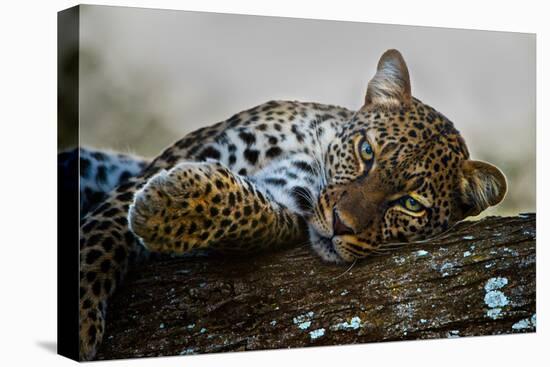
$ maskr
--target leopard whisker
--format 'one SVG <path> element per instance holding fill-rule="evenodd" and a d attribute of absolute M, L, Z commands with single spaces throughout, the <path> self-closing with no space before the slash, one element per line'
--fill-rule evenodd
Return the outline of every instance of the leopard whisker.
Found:
<path fill-rule="evenodd" d="M 356 257 L 355 259 L 351 265 L 349 266 L 347 270 L 346 270 L 341 274 L 331 279 L 331 280 L 335 280 L 343 276 L 349 272 L 351 271 L 351 270 L 355 265 L 358 259 Z"/>
<path fill-rule="evenodd" d="M 446 230 L 436 235 L 422 240 L 418 240 L 407 242 L 394 242 L 384 243 L 379 246 L 380 251 L 385 251 L 385 253 L 395 250 L 407 245 L 423 244 L 446 238 L 448 235 L 460 222 L 457 222 L 451 226 Z M 465 227 L 470 228 L 471 226 Z"/>
<path fill-rule="evenodd" d="M 312 209 L 306 210 L 305 209 L 306 214 L 310 214 L 309 215 L 313 214 L 313 209 L 314 208 L 315 204 L 315 200 L 309 195 L 303 192 L 297 191 L 295 191 L 294 194 L 303 199 L 308 205 L 308 207 L 312 208 Z"/>
<path fill-rule="evenodd" d="M 294 246 L 297 248 L 311 247 L 309 246 L 311 246 L 311 242 L 309 240 L 305 240 L 305 241 L 300 242 Z"/>

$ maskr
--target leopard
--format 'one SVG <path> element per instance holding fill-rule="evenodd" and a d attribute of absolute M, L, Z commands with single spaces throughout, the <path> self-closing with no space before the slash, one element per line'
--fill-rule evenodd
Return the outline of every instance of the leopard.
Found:
<path fill-rule="evenodd" d="M 356 110 L 313 102 L 285 101 L 270 101 L 238 113 L 223 121 L 195 130 L 168 147 L 153 159 L 129 158 L 122 166 L 130 164 L 134 170 L 112 168 L 119 179 L 102 179 L 101 198 L 90 204 L 80 222 L 80 296 L 79 315 L 80 360 L 93 359 L 103 339 L 108 302 L 137 258 L 151 254 L 183 255 L 206 249 L 245 256 L 256 251 L 277 250 L 289 244 L 308 241 L 312 252 L 328 263 L 343 264 L 355 261 L 443 233 L 457 223 L 501 202 L 507 191 L 506 177 L 500 169 L 489 163 L 471 158 L 465 140 L 449 119 L 433 108 L 412 96 L 409 70 L 401 53 L 393 48 L 381 54 L 373 78 L 368 82 L 362 106 Z M 87 178 L 97 181 L 97 173 L 86 171 Z M 129 172 L 120 180 L 120 172 Z"/>

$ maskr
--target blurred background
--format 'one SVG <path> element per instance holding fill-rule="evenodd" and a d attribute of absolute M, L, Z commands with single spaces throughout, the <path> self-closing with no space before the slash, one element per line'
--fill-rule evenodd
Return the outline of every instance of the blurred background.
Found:
<path fill-rule="evenodd" d="M 152 157 L 168 145 L 194 129 L 226 119 L 235 113 L 273 99 L 309 101 L 340 105 L 352 109 L 361 107 L 368 82 L 374 74 L 378 58 L 386 49 L 395 48 L 401 51 L 409 67 L 413 95 L 446 115 L 462 133 L 466 140 L 473 158 L 489 161 L 503 170 L 509 181 L 509 193 L 503 202 L 483 215 L 508 215 L 535 210 L 535 34 L 527 34 L 301 19 L 83 5 L 80 10 L 80 58 L 76 57 L 77 48 L 60 62 L 66 74 L 80 72 L 80 139 L 82 145 L 112 149 Z M 69 147 L 76 144 L 60 132 L 61 147 Z"/>

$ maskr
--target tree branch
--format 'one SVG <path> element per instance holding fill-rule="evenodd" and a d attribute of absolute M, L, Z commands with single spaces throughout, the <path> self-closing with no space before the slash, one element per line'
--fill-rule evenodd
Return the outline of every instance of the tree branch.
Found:
<path fill-rule="evenodd" d="M 533 213 L 514 217 L 491 217 L 475 222 L 463 222 L 450 233 L 431 243 L 409 246 L 385 256 L 372 257 L 358 262 L 353 267 L 324 264 L 305 246 L 255 256 L 169 259 L 141 266 L 130 274 L 125 284 L 111 302 L 108 313 L 106 335 L 97 359 L 155 356 L 357 343 L 381 341 L 490 335 L 534 331 L 536 327 L 535 305 L 535 258 L 536 218 Z"/>

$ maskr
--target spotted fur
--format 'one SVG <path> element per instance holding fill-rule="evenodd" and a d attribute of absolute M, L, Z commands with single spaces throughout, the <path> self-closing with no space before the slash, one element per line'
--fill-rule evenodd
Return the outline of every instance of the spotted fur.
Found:
<path fill-rule="evenodd" d="M 301 102 L 272 101 L 235 115 L 226 121 L 195 131 L 169 147 L 136 176 L 130 178 L 108 193 L 103 201 L 83 218 L 81 229 L 80 359 L 92 359 L 104 333 L 106 302 L 123 278 L 132 257 L 144 247 L 153 252 L 182 254 L 198 248 L 211 248 L 224 251 L 254 251 L 309 240 L 314 251 L 328 262 L 351 261 L 391 247 L 397 242 L 412 241 L 439 233 L 458 221 L 501 201 L 507 188 L 505 178 L 499 170 L 487 163 L 471 160 L 463 139 L 450 121 L 437 111 L 411 96 L 408 69 L 398 51 L 390 50 L 381 57 L 376 74 L 368 87 L 364 106 L 355 112 L 341 107 Z"/>

